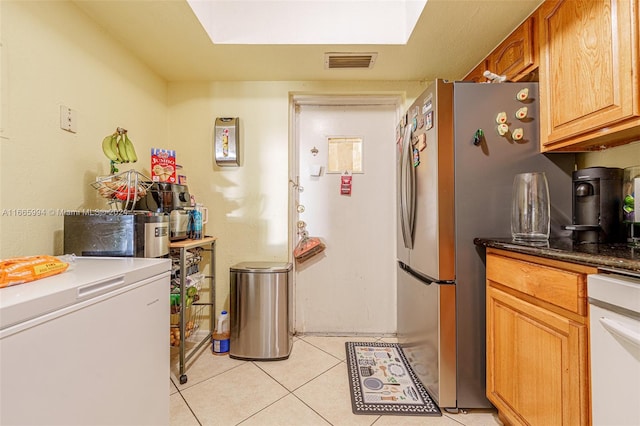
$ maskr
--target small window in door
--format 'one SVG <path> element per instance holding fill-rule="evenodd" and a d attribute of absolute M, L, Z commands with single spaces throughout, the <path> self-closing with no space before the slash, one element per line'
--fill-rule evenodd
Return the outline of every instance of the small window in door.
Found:
<path fill-rule="evenodd" d="M 328 137 L 328 158 L 327 173 L 363 173 L 363 139 L 360 137 Z"/>

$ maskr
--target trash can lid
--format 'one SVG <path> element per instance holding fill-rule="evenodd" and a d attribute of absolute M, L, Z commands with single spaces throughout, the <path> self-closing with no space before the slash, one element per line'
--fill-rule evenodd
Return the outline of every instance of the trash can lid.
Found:
<path fill-rule="evenodd" d="M 267 262 L 253 261 L 251 262 L 242 262 L 232 266 L 230 269 L 231 271 L 244 272 L 272 273 L 277 272 L 289 272 L 292 268 L 292 263 L 278 262 Z"/>

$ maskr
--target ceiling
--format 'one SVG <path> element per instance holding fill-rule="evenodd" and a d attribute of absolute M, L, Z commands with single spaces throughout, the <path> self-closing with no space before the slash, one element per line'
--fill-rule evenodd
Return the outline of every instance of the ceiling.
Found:
<path fill-rule="evenodd" d="M 533 12 L 543 0 L 428 0 L 407 45 L 368 44 L 364 45 L 268 45 L 213 44 L 191 9 L 186 0 L 74 0 L 75 4 L 100 26 L 167 81 L 293 81 L 336 80 L 431 80 L 435 78 L 459 79 L 472 69 L 515 28 Z M 377 61 L 371 69 L 324 69 L 324 52 L 378 52 Z"/>

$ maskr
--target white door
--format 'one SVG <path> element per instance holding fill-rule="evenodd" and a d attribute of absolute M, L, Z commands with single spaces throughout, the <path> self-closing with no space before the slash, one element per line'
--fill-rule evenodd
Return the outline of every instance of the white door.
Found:
<path fill-rule="evenodd" d="M 294 206 L 291 225 L 294 230 L 297 221 L 304 221 L 309 235 L 320 238 L 327 247 L 324 252 L 296 265 L 295 282 L 295 327 L 297 332 L 335 335 L 370 334 L 394 334 L 396 329 L 395 224 L 395 129 L 398 115 L 398 99 L 387 99 L 386 103 L 371 105 L 341 105 L 297 104 L 294 115 L 295 148 L 297 164 L 293 178 L 297 176 L 301 191 L 292 191 Z M 362 138 L 363 173 L 352 173 L 351 195 L 341 194 L 341 173 L 328 173 L 329 149 L 328 138 Z M 320 166 L 320 175 L 315 177 Z"/>

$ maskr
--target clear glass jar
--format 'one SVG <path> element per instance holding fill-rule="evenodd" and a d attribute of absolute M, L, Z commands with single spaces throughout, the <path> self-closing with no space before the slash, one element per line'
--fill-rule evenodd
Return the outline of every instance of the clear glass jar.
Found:
<path fill-rule="evenodd" d="M 544 172 L 531 172 L 516 175 L 513 182 L 512 203 L 511 228 L 513 239 L 517 241 L 534 242 L 545 242 L 548 240 L 550 231 L 550 208 L 548 183 Z"/>

